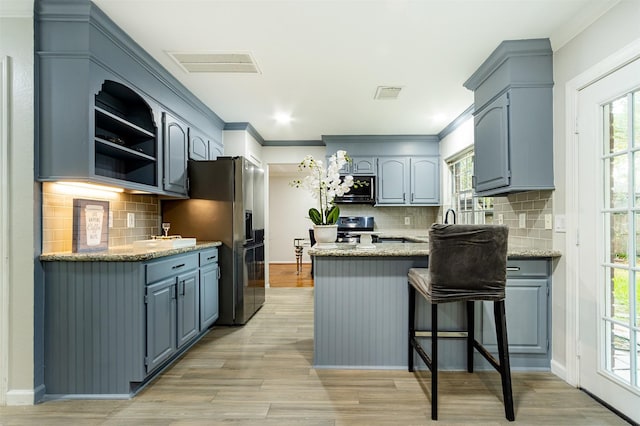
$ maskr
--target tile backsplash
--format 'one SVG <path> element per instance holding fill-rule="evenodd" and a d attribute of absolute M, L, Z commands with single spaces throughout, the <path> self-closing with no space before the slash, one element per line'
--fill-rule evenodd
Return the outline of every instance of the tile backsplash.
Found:
<path fill-rule="evenodd" d="M 509 243 L 511 247 L 528 248 L 549 249 L 553 248 L 553 230 L 549 230 L 545 229 L 545 215 L 550 215 L 553 213 L 552 196 L 552 191 L 531 191 L 521 193 L 511 194 L 505 197 L 494 197 L 494 221 L 497 220 L 499 214 L 503 214 L 503 223 L 509 227 Z M 519 218 L 520 214 L 526 214 L 526 224 L 525 228 L 519 228 Z"/>
<path fill-rule="evenodd" d="M 428 229 L 436 220 L 438 211 L 438 207 L 420 207 L 416 206 L 398 207 L 390 207 L 379 206 L 375 207 L 366 205 L 352 204 L 340 204 L 340 216 L 373 216 L 375 221 L 375 229 L 391 229 L 398 230 L 405 229 L 409 230 L 420 229 Z M 410 225 L 405 225 L 405 218 L 409 217 Z"/>
<path fill-rule="evenodd" d="M 503 216 L 503 223 L 509 227 L 509 246 L 515 248 L 553 249 L 553 230 L 545 230 L 545 215 L 552 215 L 553 211 L 552 198 L 553 191 L 531 191 L 512 194 L 502 197 L 494 197 L 493 222 L 498 223 L 499 214 Z M 520 214 L 525 214 L 525 228 L 519 228 L 519 220 Z M 447 207 L 442 207 L 438 212 L 437 221 L 441 222 L 443 213 Z"/>
<path fill-rule="evenodd" d="M 109 208 L 113 216 L 113 227 L 109 227 L 109 247 L 132 244 L 134 241 L 148 238 L 152 235 L 160 235 L 160 218 L 158 197 L 154 195 L 141 195 L 125 193 L 85 192 L 78 190 L 74 193 L 58 184 L 45 182 L 42 187 L 42 200 L 43 204 L 42 221 L 42 253 L 61 252 L 72 251 L 73 206 L 73 199 L 77 198 L 109 201 Z M 135 213 L 135 227 L 127 228 L 127 213 Z"/>

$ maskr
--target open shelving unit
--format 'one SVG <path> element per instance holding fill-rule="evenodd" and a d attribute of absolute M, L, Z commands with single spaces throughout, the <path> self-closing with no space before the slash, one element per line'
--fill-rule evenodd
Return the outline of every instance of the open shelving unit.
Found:
<path fill-rule="evenodd" d="M 95 131 L 94 135 L 95 153 L 95 174 L 101 176 L 152 186 L 157 186 L 158 172 L 158 150 L 157 127 L 154 122 L 152 110 L 145 100 L 131 89 L 119 83 L 112 81 L 105 81 L 100 92 L 95 97 Z"/>

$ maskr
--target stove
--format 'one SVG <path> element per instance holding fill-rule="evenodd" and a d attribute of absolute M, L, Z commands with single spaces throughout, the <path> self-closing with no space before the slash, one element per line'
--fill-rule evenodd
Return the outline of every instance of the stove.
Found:
<path fill-rule="evenodd" d="M 348 243 L 359 243 L 360 239 L 359 232 L 371 232 L 374 228 L 374 217 L 370 216 L 340 216 L 337 222 L 338 227 L 337 231 L 337 242 Z"/>

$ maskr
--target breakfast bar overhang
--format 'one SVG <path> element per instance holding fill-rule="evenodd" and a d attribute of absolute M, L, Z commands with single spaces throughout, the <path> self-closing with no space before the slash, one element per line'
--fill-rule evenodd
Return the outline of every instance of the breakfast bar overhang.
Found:
<path fill-rule="evenodd" d="M 336 244 L 336 248 L 311 248 L 309 252 L 314 258 L 314 367 L 344 369 L 406 369 L 408 361 L 408 295 L 407 272 L 412 267 L 428 267 L 429 247 L 427 243 L 382 243 L 368 249 L 361 249 L 354 245 Z M 551 281 L 551 259 L 561 255 L 554 250 L 510 249 L 508 254 L 507 319 L 513 370 L 548 370 L 550 363 L 550 326 L 549 289 Z M 455 338 L 442 340 L 439 351 L 441 369 L 462 370 L 466 368 L 464 338 Z M 440 334 L 452 331 L 453 336 L 465 326 L 465 310 L 463 305 L 452 303 L 440 307 Z M 490 349 L 495 338 L 490 331 L 493 327 L 491 310 L 476 308 L 476 320 L 481 330 L 481 337 Z M 430 307 L 421 297 L 416 307 L 417 324 L 420 330 L 430 330 Z M 491 368 L 479 356 L 475 361 L 478 369 Z M 416 359 L 417 369 L 425 367 Z M 428 338 L 428 331 L 423 338 Z"/>

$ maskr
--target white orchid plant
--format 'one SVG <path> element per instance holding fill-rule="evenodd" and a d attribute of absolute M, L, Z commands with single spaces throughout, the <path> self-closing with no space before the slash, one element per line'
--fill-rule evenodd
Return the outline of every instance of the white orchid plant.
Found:
<path fill-rule="evenodd" d="M 319 208 L 311 208 L 309 211 L 309 217 L 315 225 L 332 225 L 336 223 L 339 217 L 340 211 L 338 206 L 334 204 L 335 197 L 343 195 L 348 192 L 354 183 L 353 177 L 349 175 L 341 178 L 339 171 L 345 164 L 351 161 L 345 150 L 340 150 L 329 157 L 328 164 L 326 168 L 321 160 L 317 160 L 308 154 L 298 166 L 298 170 L 309 172 L 303 179 L 292 180 L 291 185 L 297 188 L 303 188 L 308 189 L 314 198 L 318 200 L 319 204 Z"/>

